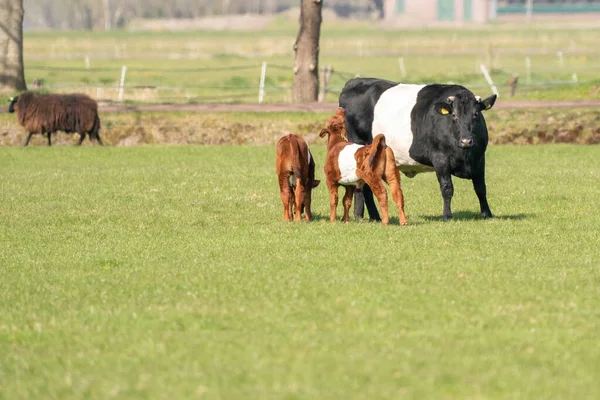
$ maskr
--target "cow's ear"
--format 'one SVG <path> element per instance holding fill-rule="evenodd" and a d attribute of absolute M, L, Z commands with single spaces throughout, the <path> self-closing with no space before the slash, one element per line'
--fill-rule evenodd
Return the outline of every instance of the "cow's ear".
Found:
<path fill-rule="evenodd" d="M 446 115 L 450 114 L 452 111 L 452 105 L 448 103 L 444 102 L 439 102 L 434 105 L 435 109 L 439 114 Z"/>
<path fill-rule="evenodd" d="M 313 184 L 312 187 L 315 188 L 320 184 L 320 180 L 313 180 Z"/>
<path fill-rule="evenodd" d="M 495 103 L 497 96 L 496 94 L 493 95 L 481 101 L 480 102 L 480 106 L 482 111 L 491 109 Z"/>

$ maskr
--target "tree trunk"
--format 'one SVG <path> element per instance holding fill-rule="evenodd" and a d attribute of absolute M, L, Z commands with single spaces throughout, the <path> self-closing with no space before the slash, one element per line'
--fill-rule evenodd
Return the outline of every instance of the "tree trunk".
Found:
<path fill-rule="evenodd" d="M 318 60 L 320 29 L 322 18 L 322 0 L 301 0 L 300 26 L 298 35 L 294 45 L 295 57 L 293 69 L 294 73 L 292 97 L 295 103 L 301 103 L 316 102 L 318 98 L 319 81 L 318 70 Z"/>
<path fill-rule="evenodd" d="M 23 0 L 0 0 L 0 92 L 13 92 L 26 90 L 26 86 L 24 77 L 23 58 L 23 19 L 24 15 Z"/>

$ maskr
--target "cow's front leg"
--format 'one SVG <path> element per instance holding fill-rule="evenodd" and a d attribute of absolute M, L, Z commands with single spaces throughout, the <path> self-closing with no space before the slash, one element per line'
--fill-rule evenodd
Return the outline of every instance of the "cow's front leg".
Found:
<path fill-rule="evenodd" d="M 483 218 L 492 218 L 493 216 L 488 204 L 487 200 L 485 178 L 485 165 L 483 162 L 482 166 L 472 178 L 473 186 L 480 203 L 481 214 Z"/>
<path fill-rule="evenodd" d="M 443 216 L 443 220 L 446 221 L 452 219 L 451 205 L 451 201 L 453 196 L 453 184 L 451 178 L 451 174 L 447 170 L 441 169 L 436 168 L 435 170 L 439 183 L 442 196 L 444 201 Z"/>
<path fill-rule="evenodd" d="M 354 192 L 354 215 L 355 219 L 362 219 L 364 215 L 364 207 L 365 201 L 362 189 L 363 188 L 359 189 L 357 188 Z"/>
<path fill-rule="evenodd" d="M 365 204 L 369 214 L 370 221 L 381 221 L 381 218 L 377 209 L 373 196 L 373 191 L 369 185 L 363 185 L 363 192 Z"/>

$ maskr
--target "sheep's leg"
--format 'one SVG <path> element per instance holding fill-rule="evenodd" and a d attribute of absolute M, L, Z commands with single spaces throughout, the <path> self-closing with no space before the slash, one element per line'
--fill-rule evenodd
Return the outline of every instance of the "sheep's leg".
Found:
<path fill-rule="evenodd" d="M 352 204 L 353 197 L 354 191 L 354 186 L 346 186 L 345 189 L 346 189 L 345 194 L 343 198 L 343 201 L 344 213 L 342 221 L 346 223 L 348 222 L 349 218 L 349 211 Z"/>
<path fill-rule="evenodd" d="M 79 133 L 80 135 L 80 139 L 78 143 L 79 147 L 80 146 L 85 138 L 86 135 L 85 132 L 83 133 Z M 90 138 L 91 140 L 91 135 Z"/>
<path fill-rule="evenodd" d="M 32 132 L 29 132 L 28 136 L 24 145 L 24 147 L 28 146 L 28 145 L 33 134 Z"/>
<path fill-rule="evenodd" d="M 90 141 L 97 140 L 99 144 L 103 146 L 103 143 L 98 133 L 93 131 L 88 132 L 89 137 Z M 83 140 L 84 139 L 80 140 L 83 141 Z M 84 135 L 85 137 L 85 134 Z M 80 143 L 81 145 L 81 142 Z"/>

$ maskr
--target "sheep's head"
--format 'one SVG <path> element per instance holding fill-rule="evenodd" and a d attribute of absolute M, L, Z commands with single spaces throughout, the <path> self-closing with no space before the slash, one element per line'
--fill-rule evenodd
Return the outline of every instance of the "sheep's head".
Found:
<path fill-rule="evenodd" d="M 18 96 L 14 96 L 16 97 L 11 97 L 9 100 L 9 110 L 8 108 L 9 113 L 14 113 L 16 109 L 15 108 L 16 103 L 17 105 L 18 100 Z"/>

